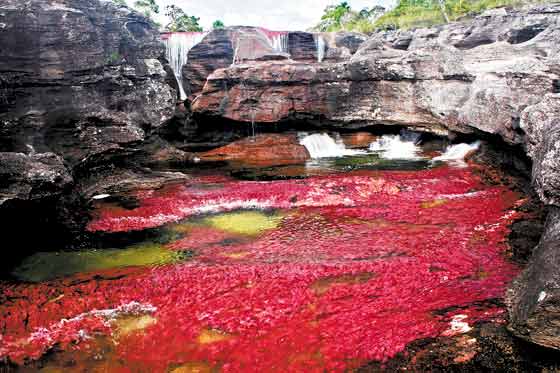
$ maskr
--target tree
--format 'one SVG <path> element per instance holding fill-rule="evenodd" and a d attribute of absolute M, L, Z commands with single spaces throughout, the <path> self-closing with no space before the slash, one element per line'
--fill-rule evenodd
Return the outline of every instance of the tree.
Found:
<path fill-rule="evenodd" d="M 113 0 L 111 1 L 117 5 L 122 6 L 127 6 L 126 0 Z"/>
<path fill-rule="evenodd" d="M 158 14 L 159 12 L 159 7 L 156 2 L 156 0 L 136 0 L 134 4 L 134 7 L 139 11 L 145 15 L 146 17 L 151 18 L 153 14 Z"/>
<path fill-rule="evenodd" d="M 166 26 L 166 30 L 170 32 L 186 32 L 191 31 L 198 32 L 202 32 L 203 30 L 199 23 L 200 18 L 192 16 L 187 15 L 182 9 L 174 5 L 170 5 L 166 7 L 166 16 L 170 18 L 170 23 Z"/>
<path fill-rule="evenodd" d="M 448 14 L 447 16 L 445 0 L 438 0 L 438 1 L 440 8 L 442 14 L 447 24 L 448 22 L 449 24 L 450 20 Z"/>
<path fill-rule="evenodd" d="M 224 23 L 220 20 L 216 20 L 216 22 L 215 20 L 212 26 L 213 29 L 221 29 L 225 28 L 225 27 Z"/>

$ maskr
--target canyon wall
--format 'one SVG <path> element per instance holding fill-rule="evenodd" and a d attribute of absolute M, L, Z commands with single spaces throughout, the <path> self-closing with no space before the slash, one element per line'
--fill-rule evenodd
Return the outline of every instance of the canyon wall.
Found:
<path fill-rule="evenodd" d="M 111 2 L 95 0 L 3 0 L 0 5 L 0 177 L 0 213 L 3 229 L 21 240 L 31 235 L 25 233 L 32 225 L 46 240 L 57 236 L 55 228 L 69 229 L 75 222 L 65 220 L 73 215 L 85 215 L 83 211 L 61 213 L 62 195 L 67 195 L 82 180 L 89 177 L 100 167 L 105 167 L 129 157 L 146 138 L 174 115 L 176 91 L 167 83 L 167 75 L 164 69 L 164 47 L 155 28 L 147 19 L 125 7 L 118 7 Z"/>

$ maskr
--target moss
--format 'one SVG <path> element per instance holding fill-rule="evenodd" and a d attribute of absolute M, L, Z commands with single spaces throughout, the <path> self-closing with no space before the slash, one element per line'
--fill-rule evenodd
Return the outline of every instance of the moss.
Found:
<path fill-rule="evenodd" d="M 13 272 L 14 276 L 21 280 L 34 282 L 38 282 L 78 273 L 89 272 L 122 267 L 159 265 L 183 260 L 191 256 L 181 252 L 176 252 L 169 250 L 158 244 L 148 243 L 121 249 L 73 251 L 53 252 L 39 252 L 29 257 Z"/>
<path fill-rule="evenodd" d="M 271 215 L 256 211 L 240 211 L 212 216 L 204 219 L 204 223 L 221 230 L 237 234 L 253 236 L 257 235 L 267 230 L 276 228 L 281 221 L 282 217 L 278 215 Z"/>

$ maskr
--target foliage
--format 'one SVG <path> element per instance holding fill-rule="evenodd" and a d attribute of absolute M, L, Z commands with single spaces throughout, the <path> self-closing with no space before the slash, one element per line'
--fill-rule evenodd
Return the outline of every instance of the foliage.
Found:
<path fill-rule="evenodd" d="M 399 0 L 394 8 L 386 13 L 384 8 L 377 6 L 370 9 L 365 8 L 358 12 L 351 9 L 346 1 L 326 8 L 319 24 L 311 29 L 315 31 L 325 32 L 344 31 L 354 31 L 369 34 L 378 29 L 384 29 L 429 27 L 434 25 L 446 23 L 446 17 L 452 22 L 462 17 L 479 13 L 489 9 L 505 6 L 517 6 L 525 4 L 542 2 L 546 0 Z"/>
<path fill-rule="evenodd" d="M 213 29 L 222 29 L 226 26 L 224 24 L 221 20 L 218 20 L 214 21 L 214 22 L 212 26 Z"/>
<path fill-rule="evenodd" d="M 428 27 L 446 22 L 444 15 L 440 6 L 440 0 L 400 0 L 394 9 L 380 17 L 375 23 L 375 28 L 387 29 L 400 28 L 404 29 L 422 27 Z M 451 21 L 457 20 L 458 18 L 479 13 L 489 9 L 505 6 L 519 6 L 525 4 L 543 2 L 540 0 L 441 0 L 444 6 L 445 12 Z"/>
<path fill-rule="evenodd" d="M 325 8 L 324 13 L 319 24 L 313 28 L 313 30 L 323 32 L 348 31 L 353 31 L 365 33 L 370 33 L 374 31 L 373 21 L 386 10 L 382 7 L 376 6 L 370 9 L 369 8 L 365 8 L 358 12 L 354 11 L 345 0 L 337 5 L 332 5 Z"/>
<path fill-rule="evenodd" d="M 183 11 L 180 7 L 174 5 L 170 5 L 166 7 L 166 16 L 170 18 L 170 23 L 165 27 L 166 31 L 173 32 L 202 32 L 203 30 L 199 23 L 200 18 L 198 17 L 190 16 Z"/>
<path fill-rule="evenodd" d="M 155 0 L 136 0 L 134 3 L 134 7 L 140 12 L 142 13 L 148 18 L 152 19 L 153 15 L 154 14 L 158 14 L 159 12 L 159 7 Z"/>
<path fill-rule="evenodd" d="M 126 0 L 113 0 L 111 1 L 117 5 L 122 6 L 127 6 Z"/>

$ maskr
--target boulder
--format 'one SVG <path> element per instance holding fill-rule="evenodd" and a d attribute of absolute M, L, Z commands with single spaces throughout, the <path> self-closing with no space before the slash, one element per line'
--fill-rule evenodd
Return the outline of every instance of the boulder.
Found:
<path fill-rule="evenodd" d="M 198 157 L 203 161 L 230 161 L 240 163 L 245 165 L 258 166 L 285 165 L 303 163 L 311 157 L 304 145 L 300 145 L 295 135 L 268 134 L 264 134 L 243 139 L 219 148 L 199 154 Z"/>

